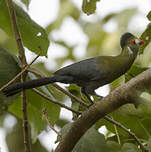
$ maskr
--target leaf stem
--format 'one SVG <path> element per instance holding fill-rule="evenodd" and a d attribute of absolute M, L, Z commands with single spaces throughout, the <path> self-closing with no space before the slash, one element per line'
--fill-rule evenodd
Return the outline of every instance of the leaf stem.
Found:
<path fill-rule="evenodd" d="M 52 126 L 48 118 L 47 111 L 44 107 L 44 109 L 42 111 L 44 119 L 45 119 L 49 127 L 61 138 L 61 134 Z"/>

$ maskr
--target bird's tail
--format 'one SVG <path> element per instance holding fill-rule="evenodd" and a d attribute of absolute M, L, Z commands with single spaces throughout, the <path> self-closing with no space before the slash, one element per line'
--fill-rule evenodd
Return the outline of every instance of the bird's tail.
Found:
<path fill-rule="evenodd" d="M 20 83 L 16 83 L 9 86 L 3 89 L 2 92 L 7 96 L 11 96 L 24 90 L 33 88 L 40 87 L 40 86 L 55 82 L 56 82 L 56 77 L 54 76 L 50 77 L 48 77 L 32 80 L 30 80 L 26 82 Z"/>

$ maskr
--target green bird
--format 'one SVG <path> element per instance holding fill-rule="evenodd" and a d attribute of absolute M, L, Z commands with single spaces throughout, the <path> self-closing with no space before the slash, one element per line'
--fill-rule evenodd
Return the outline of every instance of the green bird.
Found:
<path fill-rule="evenodd" d="M 92 101 L 89 95 L 93 95 L 98 96 L 94 90 L 102 86 L 110 83 L 125 73 L 126 73 L 133 63 L 136 57 L 139 50 L 140 45 L 145 44 L 143 43 L 145 42 L 140 40 L 132 34 L 127 32 L 121 36 L 120 43 L 122 50 L 120 54 L 116 56 L 100 56 L 80 61 L 62 68 L 56 71 L 53 76 L 33 80 L 25 81 L 27 82 L 13 84 L 9 86 L 2 90 L 2 91 L 6 96 L 10 96 L 22 91 L 23 90 L 39 87 L 43 85 L 45 85 L 56 82 L 59 82 L 67 84 L 75 84 L 81 87 L 81 91 L 92 103 Z"/>

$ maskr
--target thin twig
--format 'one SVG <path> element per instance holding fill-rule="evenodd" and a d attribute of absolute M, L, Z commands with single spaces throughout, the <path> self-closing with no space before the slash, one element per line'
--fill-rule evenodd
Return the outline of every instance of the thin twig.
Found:
<path fill-rule="evenodd" d="M 72 99 L 79 103 L 85 107 L 87 107 L 88 109 L 89 105 L 85 103 L 81 100 L 72 94 L 61 87 L 55 83 L 52 84 L 52 85 L 59 90 L 68 96 Z M 44 77 L 46 76 L 42 74 L 36 69 L 31 69 L 31 68 L 27 70 L 30 72 L 31 72 L 40 77 Z"/>
<path fill-rule="evenodd" d="M 143 152 L 147 152 L 146 148 L 144 146 L 141 142 L 141 140 L 134 134 L 136 133 L 131 132 L 130 129 L 127 128 L 118 122 L 114 120 L 109 117 L 105 116 L 104 119 L 114 124 L 118 127 L 126 131 L 131 137 L 135 139 L 135 140 L 138 144 L 139 146 L 140 144 L 140 148 L 141 148 Z"/>
<path fill-rule="evenodd" d="M 89 108 L 88 107 L 90 106 L 84 102 L 69 92 L 61 87 L 55 83 L 52 84 L 52 85 L 59 90 L 68 96 L 72 99 L 79 103 L 85 107 Z"/>
<path fill-rule="evenodd" d="M 26 60 L 25 53 L 22 42 L 21 38 L 17 24 L 15 12 L 13 7 L 13 3 L 12 0 L 6 0 L 6 1 L 9 11 L 11 21 L 13 30 L 19 53 L 19 57 L 22 65 L 22 70 L 23 70 L 27 63 Z M 23 126 L 24 138 L 25 152 L 31 152 L 31 148 L 30 144 L 29 133 L 28 123 L 27 112 L 27 108 L 26 93 L 24 90 L 22 93 L 22 103 L 23 119 Z M 21 81 L 24 82 L 26 78 L 26 73 L 23 73 L 21 76 Z"/>
<path fill-rule="evenodd" d="M 19 73 L 12 79 L 7 83 L 0 88 L 0 92 L 5 88 L 11 84 L 25 72 L 37 59 L 40 55 L 41 54 L 41 50 L 38 55 L 31 61 L 31 63 L 26 65 L 20 73 Z"/>
<path fill-rule="evenodd" d="M 49 120 L 48 117 L 46 109 L 44 108 L 42 111 L 44 119 L 45 119 L 49 127 L 61 138 L 61 134 L 51 125 Z"/>
<path fill-rule="evenodd" d="M 51 98 L 44 94 L 38 90 L 36 89 L 32 89 L 32 91 L 36 93 L 48 101 L 49 101 L 62 107 L 72 112 L 77 114 L 78 115 L 82 114 L 82 112 L 77 111 L 61 103 L 51 99 Z"/>
<path fill-rule="evenodd" d="M 119 135 L 117 128 L 117 125 L 113 124 L 115 131 L 115 133 L 117 137 L 118 144 L 121 145 L 121 141 Z M 114 120 L 113 117 L 110 119 Z"/>

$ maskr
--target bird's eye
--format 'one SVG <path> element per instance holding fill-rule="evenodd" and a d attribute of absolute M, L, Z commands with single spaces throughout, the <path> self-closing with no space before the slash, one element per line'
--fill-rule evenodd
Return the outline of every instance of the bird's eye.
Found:
<path fill-rule="evenodd" d="M 135 40 L 131 40 L 132 44 L 136 44 Z"/>
<path fill-rule="evenodd" d="M 142 42 L 141 40 L 139 44 L 141 45 L 145 44 L 144 43 L 143 39 Z"/>

